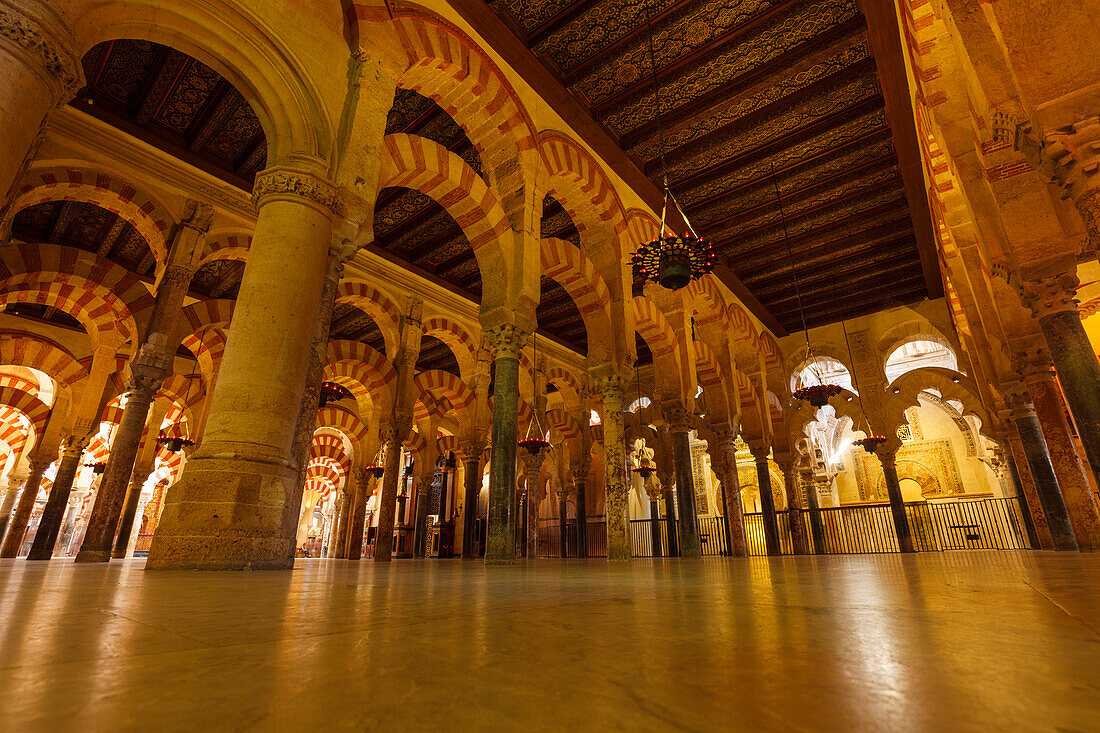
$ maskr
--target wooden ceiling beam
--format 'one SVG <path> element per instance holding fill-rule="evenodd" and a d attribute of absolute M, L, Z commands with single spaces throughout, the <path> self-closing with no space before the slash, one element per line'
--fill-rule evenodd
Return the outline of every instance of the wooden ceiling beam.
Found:
<path fill-rule="evenodd" d="M 900 210 L 894 218 L 823 242 L 804 247 L 798 251 L 799 258 L 795 258 L 796 266 L 803 267 L 819 262 L 835 260 L 874 245 L 877 241 L 902 236 L 912 236 L 907 217 Z M 790 257 L 784 247 L 765 256 L 744 261 L 739 270 L 746 282 L 751 282 L 768 272 L 780 272 L 791 269 Z"/>
<path fill-rule="evenodd" d="M 813 267 L 807 276 L 799 276 L 799 287 L 807 287 L 818 281 L 828 280 L 869 264 L 880 266 L 885 263 L 903 259 L 912 263 L 913 253 L 909 248 L 912 244 L 912 235 L 907 232 L 865 246 L 844 257 L 838 258 L 829 257 L 826 265 Z M 781 269 L 770 271 L 750 281 L 753 291 L 764 297 L 792 288 L 794 280 L 790 266 Z"/>
<path fill-rule="evenodd" d="M 880 284 L 876 286 L 863 288 L 858 292 L 847 293 L 844 297 L 837 297 L 835 293 L 831 293 L 825 296 L 814 298 L 803 297 L 803 307 L 807 313 L 807 319 L 812 310 L 820 308 L 842 309 L 846 307 L 845 302 L 857 299 L 859 304 L 879 304 L 895 300 L 894 294 L 906 294 L 920 289 L 922 282 L 922 275 L 918 274 L 910 277 Z M 798 317 L 800 310 L 797 302 L 785 307 L 776 309 L 779 318 Z M 873 308 L 870 313 L 881 308 Z"/>
<path fill-rule="evenodd" d="M 863 284 L 878 281 L 887 276 L 912 268 L 913 262 L 909 260 L 886 266 L 878 266 L 850 276 L 844 280 L 836 279 L 829 283 L 820 283 L 819 287 L 808 288 L 803 284 L 796 289 L 792 287 L 784 292 L 780 297 L 768 299 L 769 308 L 782 313 L 798 307 L 799 298 L 804 302 L 816 302 L 822 299 L 832 299 L 839 302 L 848 297 Z M 892 283 L 903 282 L 916 276 L 912 274 L 908 277 L 902 277 L 892 280 Z"/>

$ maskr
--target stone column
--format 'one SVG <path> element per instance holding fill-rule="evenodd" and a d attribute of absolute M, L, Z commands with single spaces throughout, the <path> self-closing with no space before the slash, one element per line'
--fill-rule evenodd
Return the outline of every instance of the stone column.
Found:
<path fill-rule="evenodd" d="M 680 510 L 679 525 L 679 547 L 681 556 L 685 558 L 701 558 L 701 545 L 699 536 L 694 479 L 692 468 L 688 418 L 687 412 L 682 406 L 678 405 L 672 408 L 666 408 L 665 412 L 669 423 L 669 429 L 672 445 L 677 497 Z"/>
<path fill-rule="evenodd" d="M 526 535 L 526 558 L 531 559 L 537 559 L 538 551 L 539 481 L 539 475 L 546 456 L 546 450 L 541 450 L 535 454 L 531 454 L 524 449 L 525 479 L 527 503 Z"/>
<path fill-rule="evenodd" d="M 48 560 L 52 557 L 71 492 L 73 482 L 80 465 L 81 456 L 88 439 L 85 435 L 73 436 L 66 439 L 52 487 L 30 550 L 27 560 Z"/>
<path fill-rule="evenodd" d="M 620 377 L 613 375 L 596 380 L 595 388 L 601 396 L 603 405 L 603 439 L 606 463 L 605 474 L 608 560 L 629 560 L 630 554 L 627 514 L 628 484 L 626 480 L 626 470 L 623 428 L 623 389 Z"/>
<path fill-rule="evenodd" d="M 1030 549 L 1041 549 L 1041 544 L 1031 511 L 1024 493 L 1023 484 L 1015 459 L 1010 451 L 1006 451 L 1004 455 L 1005 463 L 1009 474 L 1026 532 Z"/>
<path fill-rule="evenodd" d="M 732 431 L 726 430 L 717 432 L 717 444 L 715 453 L 718 459 L 715 463 L 722 471 L 720 478 L 723 488 L 724 511 L 726 515 L 727 541 L 731 556 L 745 557 L 748 553 L 744 527 L 743 512 L 736 459 L 736 435 Z"/>
<path fill-rule="evenodd" d="M 770 475 L 768 457 L 770 450 L 767 444 L 762 441 L 754 441 L 749 445 L 756 464 L 765 538 L 766 551 L 769 556 L 778 556 L 782 554 L 773 492 Z"/>
<path fill-rule="evenodd" d="M 563 487 L 556 492 L 558 501 L 559 521 L 559 556 L 563 559 L 568 557 L 568 494 L 568 490 Z"/>
<path fill-rule="evenodd" d="M 413 558 L 423 558 L 428 555 L 427 520 L 429 511 L 430 489 L 433 481 L 427 473 L 427 467 L 421 467 L 421 474 L 416 480 L 416 490 L 414 508 L 414 533 Z"/>
<path fill-rule="evenodd" d="M 798 489 L 798 470 L 795 462 L 792 458 L 788 457 L 778 462 L 784 476 L 785 492 L 788 511 L 788 520 L 792 542 L 792 552 L 796 555 L 809 555 L 807 539 L 803 522 L 801 504 Z"/>
<path fill-rule="evenodd" d="M 1056 370 L 1089 464 L 1094 476 L 1099 476 L 1100 466 L 1100 365 L 1082 323 L 1077 307 L 1076 292 L 1079 282 L 1073 271 L 1065 274 L 1043 277 L 1025 285 L 1025 301 L 1037 318 Z"/>
<path fill-rule="evenodd" d="M 885 446 L 880 446 L 876 454 L 882 466 L 885 478 L 885 482 L 889 498 L 892 519 L 900 552 L 905 553 L 915 552 L 911 531 L 905 511 L 904 501 L 896 468 L 896 448 L 890 449 Z"/>
<path fill-rule="evenodd" d="M 46 460 L 36 460 L 32 459 L 29 464 L 29 472 L 14 512 L 8 525 L 2 548 L 0 548 L 0 558 L 15 558 L 22 545 L 27 526 L 38 494 L 43 474 L 50 462 Z"/>
<path fill-rule="evenodd" d="M 286 569 L 293 566 L 301 474 L 293 454 L 297 426 L 328 263 L 333 219 L 343 212 L 334 187 L 325 179 L 325 162 L 300 154 L 285 164 L 258 174 L 253 194 L 258 212 L 253 239 L 224 354 L 202 445 L 188 462 L 179 481 L 170 489 L 146 569 Z"/>
<path fill-rule="evenodd" d="M 20 472 L 13 470 L 8 479 L 7 485 L 3 494 L 3 499 L 0 503 L 0 542 L 1 544 L 4 536 L 10 520 L 14 504 L 20 487 L 26 479 L 27 472 Z"/>
<path fill-rule="evenodd" d="M 573 481 L 576 493 L 577 553 L 578 558 L 588 558 L 587 537 L 587 508 L 586 489 L 588 473 L 590 468 L 590 459 L 586 456 L 579 465 L 573 467 Z"/>
<path fill-rule="evenodd" d="M 385 448 L 384 472 L 381 493 L 379 498 L 377 535 L 375 541 L 374 562 L 387 562 L 391 560 L 393 545 L 393 536 L 399 477 L 402 469 L 400 459 L 402 440 L 408 433 L 411 428 L 411 415 L 410 422 L 396 427 L 390 425 L 382 427 L 382 437 Z"/>
<path fill-rule="evenodd" d="M 353 477 L 356 483 L 354 488 L 350 493 L 351 498 L 345 508 L 348 519 L 346 528 L 347 534 L 345 542 L 345 555 L 346 559 L 358 561 L 362 559 L 366 514 L 366 505 L 374 491 L 377 479 L 361 467 L 353 471 Z"/>
<path fill-rule="evenodd" d="M 660 491 L 664 504 L 664 520 L 666 525 L 667 547 L 667 557 L 676 557 L 680 556 L 676 515 L 676 504 L 672 478 L 672 467 L 659 466 L 658 477 L 661 487 Z M 672 450 L 668 450 L 665 455 L 670 455 Z"/>
<path fill-rule="evenodd" d="M 820 507 L 818 489 L 821 480 L 817 477 L 812 477 L 806 486 L 806 490 L 812 539 L 815 553 L 824 554 L 826 549 L 825 544 L 825 536 Z"/>
<path fill-rule="evenodd" d="M 16 183 L 28 160 L 40 143 L 46 116 L 49 111 L 68 102 L 84 84 L 81 65 L 73 41 L 54 8 L 57 4 L 40 0 L 0 0 L 0 128 L 5 132 L 0 138 L 0 204 L 7 205 L 6 196 Z"/>
<path fill-rule="evenodd" d="M 118 530 L 114 545 L 113 558 L 125 558 L 133 530 L 133 526 L 143 487 L 153 470 L 155 464 L 143 462 L 135 467 L 126 496 L 126 499 L 118 525 Z M 154 421 L 154 425 L 159 426 L 159 422 Z"/>
<path fill-rule="evenodd" d="M 1054 549 L 1063 551 L 1078 550 L 1078 545 L 1057 480 L 1044 437 L 1029 394 L 1020 385 L 1005 386 L 1004 394 L 1009 410 L 1009 415 L 1017 430 L 1043 511 Z"/>
<path fill-rule="evenodd" d="M 650 528 L 652 552 L 654 557 L 662 557 L 661 529 L 660 524 L 661 520 L 659 506 L 661 498 L 661 491 L 659 487 L 655 486 L 649 486 L 647 490 L 650 508 Z"/>
<path fill-rule="evenodd" d="M 1085 468 L 1078 456 L 1058 388 L 1042 353 L 1023 365 L 1023 373 L 1044 438 L 1065 506 L 1070 518 L 1079 549 L 1085 551 L 1100 549 L 1100 510 L 1085 473 Z"/>
<path fill-rule="evenodd" d="M 516 517 L 513 511 L 516 489 L 517 422 L 518 413 L 520 353 L 527 339 L 527 334 L 512 325 L 506 324 L 485 332 L 494 353 L 493 371 L 494 375 L 494 390 L 491 441 L 488 521 L 485 560 L 491 563 L 509 563 L 515 560 Z"/>
<path fill-rule="evenodd" d="M 342 490 L 337 493 L 334 515 L 335 531 L 331 544 L 330 557 L 336 559 L 346 559 L 346 546 L 350 509 L 348 490 Z M 348 486 L 347 489 L 354 491 L 353 487 Z"/>
<path fill-rule="evenodd" d="M 1010 466 L 1015 468 L 1021 492 L 1021 504 L 1028 510 L 1038 543 L 1034 549 L 1053 550 L 1054 546 L 1048 525 L 1030 469 L 1027 457 L 1014 422 L 1007 410 L 1002 418 L 1006 428 L 1005 433 L 1006 455 L 1012 458 Z"/>
<path fill-rule="evenodd" d="M 478 555 L 478 545 L 480 540 L 478 530 L 478 504 L 481 478 L 480 459 L 484 447 L 481 441 L 471 441 L 462 446 L 466 457 L 465 474 L 463 528 L 463 544 L 462 555 L 463 559 L 476 559 Z"/>

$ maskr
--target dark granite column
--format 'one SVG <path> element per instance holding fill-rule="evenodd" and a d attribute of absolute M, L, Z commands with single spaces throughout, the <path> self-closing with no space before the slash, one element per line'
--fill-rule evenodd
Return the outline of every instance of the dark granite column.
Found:
<path fill-rule="evenodd" d="M 74 481 L 87 440 L 87 436 L 70 436 L 66 441 L 50 493 L 40 521 L 27 560 L 48 560 L 52 557 Z"/>
<path fill-rule="evenodd" d="M 793 459 L 788 457 L 778 462 L 784 476 L 785 492 L 788 510 L 787 514 L 792 544 L 792 552 L 796 555 L 808 555 L 808 544 L 802 515 L 802 511 L 798 488 L 799 488 L 798 470 Z"/>
<path fill-rule="evenodd" d="M 691 458 L 688 422 L 686 410 L 680 408 L 666 411 L 666 415 L 669 419 L 673 453 L 677 498 L 680 509 L 679 528 L 679 547 L 682 558 L 701 558 L 701 549 L 696 508 L 696 500 Z"/>
<path fill-rule="evenodd" d="M 813 478 L 811 482 L 807 483 L 806 492 L 809 514 L 809 521 L 814 550 L 815 554 L 825 554 L 825 538 L 819 502 L 817 479 Z"/>
<path fill-rule="evenodd" d="M 405 424 L 397 428 L 385 425 L 382 430 L 385 450 L 384 474 L 378 508 L 378 524 L 374 555 L 374 562 L 390 562 L 392 553 L 394 524 L 396 507 L 398 482 L 401 470 L 400 459 L 402 440 L 411 427 Z"/>
<path fill-rule="evenodd" d="M 586 490 L 587 478 L 590 465 L 590 459 L 586 458 L 573 468 L 573 479 L 576 493 L 577 551 L 577 558 L 588 558 L 587 537 L 587 521 Z"/>
<path fill-rule="evenodd" d="M 1041 545 L 1038 536 L 1030 508 L 1025 497 L 1022 481 L 1014 458 L 1011 451 L 1004 451 L 1004 460 L 1014 492 L 1014 498 L 1017 500 L 1028 540 L 1029 549 L 1040 549 Z"/>
<path fill-rule="evenodd" d="M 335 514 L 334 518 L 335 526 L 335 533 L 330 542 L 331 547 L 329 557 L 335 559 L 346 559 L 346 545 L 350 508 L 348 492 L 355 490 L 350 486 L 346 486 L 345 490 L 337 494 Z"/>
<path fill-rule="evenodd" d="M 529 559 L 538 559 L 538 516 L 540 483 L 539 479 L 541 468 L 547 454 L 544 449 L 533 455 L 523 449 L 523 459 L 525 466 L 525 482 L 527 502 L 526 506 L 527 510 L 525 522 L 526 536 L 526 551 L 525 556 Z"/>
<path fill-rule="evenodd" d="M 677 528 L 675 498 L 674 491 L 670 482 L 662 490 L 662 494 L 664 501 L 664 508 L 667 542 L 667 556 L 672 557 L 678 557 L 680 553 Z"/>
<path fill-rule="evenodd" d="M 429 511 L 430 492 L 432 481 L 423 473 L 416 479 L 416 491 L 414 520 L 413 553 L 413 558 L 425 558 L 428 554 L 427 522 Z M 427 470 L 426 465 L 421 471 Z"/>
<path fill-rule="evenodd" d="M 527 340 L 527 334 L 511 325 L 503 325 L 485 332 L 494 352 L 494 387 L 490 463 L 488 521 L 485 558 L 488 563 L 512 563 L 515 559 L 517 517 L 513 510 L 516 499 L 517 423 L 518 414 L 520 353 Z"/>
<path fill-rule="evenodd" d="M 559 517 L 559 556 L 563 559 L 568 558 L 568 492 L 564 487 L 557 492 Z"/>
<path fill-rule="evenodd" d="M 1077 308 L 1076 291 L 1079 283 L 1074 270 L 1065 273 L 1040 278 L 1025 284 L 1025 301 L 1037 317 L 1089 464 L 1094 476 L 1100 476 L 1100 363 L 1084 328 Z"/>
<path fill-rule="evenodd" d="M 603 405 L 603 440 L 605 455 L 605 500 L 607 523 L 607 547 L 609 560 L 628 560 L 630 556 L 629 531 L 627 515 L 627 504 L 628 484 L 626 478 L 623 419 L 623 390 L 621 377 L 612 375 L 596 380 L 596 390 L 600 394 Z"/>
<path fill-rule="evenodd" d="M 890 503 L 891 515 L 896 535 L 899 551 L 903 553 L 911 553 L 915 552 L 911 531 L 905 510 L 904 501 L 896 468 L 896 447 L 893 451 L 881 446 L 876 454 L 882 466 Z"/>
<path fill-rule="evenodd" d="M 724 508 L 726 519 L 727 539 L 730 556 L 746 557 L 748 553 L 743 518 L 743 511 L 736 458 L 736 435 L 732 431 L 727 430 L 717 433 L 718 444 L 714 453 L 718 460 L 714 462 L 722 469 L 720 479 L 722 483 Z"/>
<path fill-rule="evenodd" d="M 778 556 L 782 554 L 772 486 L 769 468 L 768 455 L 770 450 L 766 443 L 755 441 L 749 445 L 756 464 L 766 548 L 768 556 Z"/>
<path fill-rule="evenodd" d="M 1079 549 L 1085 551 L 1100 549 L 1100 509 L 1085 473 L 1085 468 L 1077 452 L 1062 400 L 1044 355 L 1040 355 L 1025 366 L 1024 374 L 1035 412 L 1044 436 L 1050 458 Z"/>
<path fill-rule="evenodd" d="M 125 558 L 132 532 L 137 509 L 144 484 L 153 470 L 153 465 L 143 461 L 141 465 L 135 467 L 126 496 L 125 504 L 123 506 L 113 550 L 113 557 L 119 559 Z"/>
<path fill-rule="evenodd" d="M 1018 432 L 1055 550 L 1066 551 L 1079 549 L 1050 458 L 1047 445 L 1028 393 L 1021 387 L 1006 387 L 1003 392 L 1010 411 L 1010 417 Z"/>
<path fill-rule="evenodd" d="M 1026 506 L 1030 511 L 1031 518 L 1038 540 L 1038 544 L 1035 549 L 1054 550 L 1054 545 L 1047 521 L 1023 446 L 1013 420 L 1006 411 L 1003 421 L 1006 427 L 1005 432 L 1005 442 L 1013 459 L 1012 463 L 1016 468 Z"/>
<path fill-rule="evenodd" d="M 345 551 L 346 559 L 357 561 L 362 559 L 364 537 L 366 517 L 366 506 L 376 487 L 377 478 L 365 469 L 359 468 L 354 471 L 353 475 L 356 485 L 350 495 L 351 497 L 345 508 L 345 512 L 348 516 L 347 535 L 345 542 Z"/>
<path fill-rule="evenodd" d="M 463 449 L 466 455 L 465 470 L 465 487 L 463 517 L 463 544 L 462 555 L 463 559 L 476 559 L 478 555 L 478 508 L 481 478 L 480 457 L 483 447 L 478 441 L 466 444 Z"/>
<path fill-rule="evenodd" d="M 39 491 L 43 473 L 49 465 L 49 461 L 32 459 L 29 465 L 30 471 L 25 482 L 19 499 L 6 531 L 2 548 L 0 548 L 0 558 L 15 558 L 22 545 L 27 526 Z"/>

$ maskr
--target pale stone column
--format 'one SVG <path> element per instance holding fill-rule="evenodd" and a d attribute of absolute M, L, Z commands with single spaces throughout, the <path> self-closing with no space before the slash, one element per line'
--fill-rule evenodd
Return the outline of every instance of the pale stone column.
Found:
<path fill-rule="evenodd" d="M 1055 367 L 1093 475 L 1100 481 L 1100 383 L 1100 365 L 1082 323 L 1077 307 L 1076 292 L 1079 282 L 1073 271 L 1041 278 L 1025 285 L 1025 301 L 1037 318 Z"/>
<path fill-rule="evenodd" d="M 22 545 L 27 526 L 40 486 L 43 474 L 50 464 L 50 460 L 36 460 L 32 458 L 29 464 L 29 471 L 13 515 L 7 529 L 2 548 L 0 548 L 0 558 L 14 558 Z"/>
<path fill-rule="evenodd" d="M 27 471 L 22 471 L 14 468 L 9 476 L 0 507 L 0 542 L 2 542 L 4 536 L 10 520 L 16 498 L 19 492 L 20 487 L 26 479 L 29 474 Z"/>
<path fill-rule="evenodd" d="M 134 521 L 137 514 L 142 490 L 146 481 L 153 471 L 155 466 L 157 439 L 159 435 L 159 428 L 171 403 L 163 399 L 152 408 L 149 419 L 145 439 L 141 442 L 120 518 L 113 553 L 113 558 L 125 558 L 131 543 Z"/>
<path fill-rule="evenodd" d="M 808 469 L 804 481 L 809 519 L 811 538 L 815 554 L 825 554 L 825 537 L 818 493 L 819 479 L 813 475 L 812 469 Z"/>
<path fill-rule="evenodd" d="M 85 435 L 72 435 L 66 439 L 52 487 L 28 555 L 28 560 L 47 560 L 51 559 L 57 541 L 75 477 L 80 465 L 81 456 L 88 440 Z"/>
<path fill-rule="evenodd" d="M 808 545 L 802 517 L 801 501 L 798 492 L 798 472 L 794 459 L 788 455 L 776 460 L 784 476 L 785 492 L 788 514 L 788 521 L 792 542 L 792 552 L 796 555 L 803 555 L 808 554 Z"/>
<path fill-rule="evenodd" d="M 701 558 L 701 546 L 698 527 L 695 490 L 691 459 L 688 414 L 682 404 L 665 405 L 662 409 L 669 423 L 669 431 L 673 449 L 673 458 L 676 481 L 676 491 L 680 510 L 679 525 L 679 545 L 681 556 L 685 558 Z"/>
<path fill-rule="evenodd" d="M 478 512 L 478 501 L 480 490 L 481 473 L 480 466 L 480 458 L 484 448 L 483 441 L 474 439 L 464 444 L 462 448 L 466 457 L 465 470 L 465 487 L 463 518 L 463 540 L 462 559 L 476 559 L 478 555 L 478 544 L 479 540 L 477 528 Z"/>
<path fill-rule="evenodd" d="M 1046 443 L 1050 460 L 1072 525 L 1079 549 L 1083 551 L 1100 549 L 1100 514 L 1095 497 L 1085 474 L 1085 468 L 1078 456 L 1059 392 L 1048 364 L 1044 365 L 1040 357 L 1040 361 L 1033 360 L 1024 366 L 1024 376 L 1034 409 Z"/>
<path fill-rule="evenodd" d="M 629 529 L 627 517 L 627 506 L 628 486 L 626 479 L 623 418 L 623 387 L 621 378 L 615 375 L 598 378 L 595 383 L 596 391 L 600 394 L 603 405 L 603 439 L 606 463 L 605 474 L 608 560 L 626 560 L 630 559 Z"/>
<path fill-rule="evenodd" d="M 1054 550 L 1064 551 L 1077 550 L 1078 546 L 1043 434 L 1029 393 L 1023 385 L 1007 384 L 1002 390 L 1008 410 L 1009 419 L 1016 427 L 1031 475 Z"/>
<path fill-rule="evenodd" d="M 726 517 L 727 545 L 731 556 L 745 557 L 747 553 L 739 480 L 736 463 L 736 434 L 728 429 L 717 429 L 715 433 L 715 442 L 712 455 L 712 465 L 721 483 L 723 507 Z"/>
<path fill-rule="evenodd" d="M 876 454 L 882 466 L 889 499 L 892 519 L 900 553 L 911 553 L 915 552 L 911 531 L 905 511 L 904 501 L 896 468 L 896 452 L 898 445 L 879 445 Z"/>
<path fill-rule="evenodd" d="M 356 483 L 355 490 L 350 494 L 351 498 L 344 511 L 348 516 L 347 535 L 345 547 L 346 559 L 360 561 L 362 557 L 366 515 L 366 504 L 376 488 L 377 479 L 369 472 L 360 467 L 353 472 Z"/>
<path fill-rule="evenodd" d="M 765 441 L 752 441 L 749 445 L 756 464 L 765 538 L 766 551 L 769 556 L 778 556 L 782 554 L 777 518 L 769 468 L 768 456 L 770 449 Z"/>
<path fill-rule="evenodd" d="M 348 531 L 348 516 L 350 512 L 350 506 L 347 491 L 339 490 L 335 500 L 336 505 L 333 519 L 335 526 L 333 538 L 330 542 L 331 550 L 328 557 L 336 559 L 346 559 L 346 543 Z"/>
<path fill-rule="evenodd" d="M 41 139 L 45 118 L 50 109 L 66 104 L 84 84 L 80 60 L 75 51 L 75 44 L 63 22 L 55 10 L 56 3 L 40 0 L 0 0 L 0 127 L 4 132 L 0 140 L 0 208 L 6 207 L 7 197 Z"/>
<path fill-rule="evenodd" d="M 489 330 L 485 334 L 494 352 L 494 388 L 491 447 L 488 522 L 485 560 L 491 563 L 512 563 L 515 558 L 516 517 L 513 512 L 516 487 L 517 424 L 518 413 L 520 352 L 529 335 L 511 324 L 506 324 Z"/>
<path fill-rule="evenodd" d="M 188 463 L 179 481 L 170 489 L 146 568 L 272 569 L 293 567 L 300 471 L 292 453 L 327 266 L 333 219 L 343 211 L 334 188 L 326 179 L 324 162 L 303 154 L 258 174 L 253 195 L 259 213 L 202 445 Z"/>
<path fill-rule="evenodd" d="M 526 542 L 526 556 L 530 561 L 538 558 L 538 536 L 537 525 L 539 513 L 538 507 L 539 501 L 539 475 L 546 456 L 546 450 L 541 450 L 533 455 L 524 449 L 522 458 L 525 466 L 525 481 L 527 501 Z"/>

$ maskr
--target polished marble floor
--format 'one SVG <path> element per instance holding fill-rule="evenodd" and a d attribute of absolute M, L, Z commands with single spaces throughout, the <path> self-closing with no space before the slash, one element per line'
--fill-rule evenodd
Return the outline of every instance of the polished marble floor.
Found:
<path fill-rule="evenodd" d="M 979 730 L 1100 730 L 1100 555 L 1013 553 L 954 553 L 929 555 L 636 562 L 610 565 L 605 561 L 546 561 L 507 568 L 453 560 L 376 564 L 304 559 L 292 573 L 144 573 L 142 561 L 121 561 L 106 567 L 0 560 L 0 730 L 309 730 L 386 728 L 392 730 L 603 729 L 624 730 Z"/>

